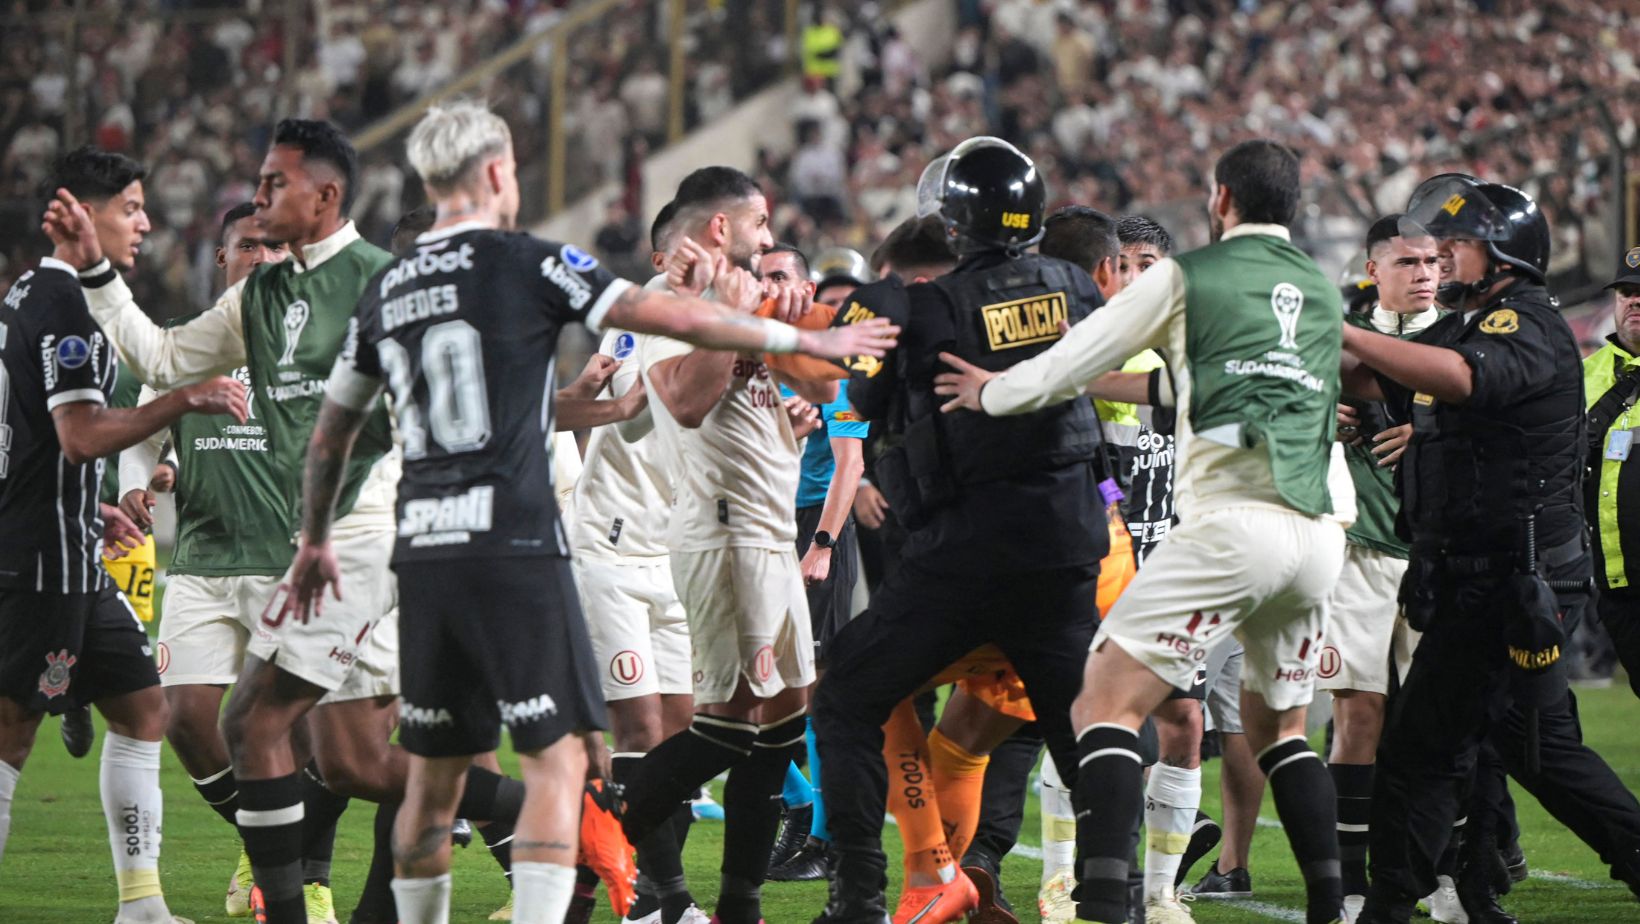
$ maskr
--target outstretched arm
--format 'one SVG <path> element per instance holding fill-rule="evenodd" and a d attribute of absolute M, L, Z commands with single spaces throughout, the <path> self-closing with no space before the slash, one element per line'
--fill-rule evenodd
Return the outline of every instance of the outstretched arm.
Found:
<path fill-rule="evenodd" d="M 1455 350 L 1409 341 L 1352 326 L 1345 326 L 1343 347 L 1360 362 L 1406 388 L 1427 394 L 1442 402 L 1460 404 L 1468 400 L 1474 388 L 1474 372 L 1465 356 Z M 1358 376 L 1354 376 L 1349 384 L 1358 384 Z"/>
<path fill-rule="evenodd" d="M 936 375 L 936 393 L 950 398 L 942 410 L 968 409 L 998 416 L 1026 413 L 1076 398 L 1096 378 L 1122 365 L 1128 358 L 1145 349 L 1161 346 L 1174 317 L 1183 310 L 1183 276 L 1173 260 L 1162 260 L 1104 306 L 1072 327 L 1052 348 L 999 374 L 982 370 L 949 353 L 940 358 L 956 371 Z"/>
<path fill-rule="evenodd" d="M 128 409 L 112 409 L 94 401 L 68 401 L 51 408 L 54 426 L 65 457 L 71 464 L 79 465 L 117 453 L 142 441 L 152 434 L 169 426 L 186 413 L 230 413 L 241 423 L 247 418 L 247 407 L 243 385 L 231 378 L 220 377 L 168 393 L 145 405 Z"/>
<path fill-rule="evenodd" d="M 114 344 L 122 359 L 142 381 L 162 391 L 235 370 L 246 362 L 240 298 L 244 281 L 223 292 L 211 309 L 186 324 L 169 329 L 158 326 L 137 305 L 130 290 L 101 252 L 90 215 L 66 190 L 59 190 L 57 199 L 49 205 L 43 224 L 60 257 L 80 271 L 80 280 L 91 314 Z"/>

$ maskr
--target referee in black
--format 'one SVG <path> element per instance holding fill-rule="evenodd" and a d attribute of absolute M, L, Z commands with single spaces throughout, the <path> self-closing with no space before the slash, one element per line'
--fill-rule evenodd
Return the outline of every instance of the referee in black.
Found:
<path fill-rule="evenodd" d="M 1494 746 L 1508 772 L 1612 866 L 1613 876 L 1640 892 L 1640 806 L 1602 759 L 1582 743 L 1575 703 L 1557 659 L 1587 602 L 1592 566 L 1583 520 L 1580 477 L 1586 427 L 1578 344 L 1544 286 L 1550 248 L 1549 225 L 1532 198 L 1512 187 L 1455 177 L 1423 187 L 1408 208 L 1405 236 L 1433 235 L 1455 266 L 1437 299 L 1453 310 L 1412 342 L 1345 326 L 1345 390 L 1358 397 L 1386 399 L 1408 412 L 1415 430 L 1398 472 L 1402 512 L 1413 550 L 1401 595 L 1410 624 L 1424 632 L 1406 680 L 1390 708 L 1380 749 L 1371 828 L 1371 887 L 1358 924 L 1406 924 L 1417 899 L 1436 889 L 1436 866 L 1472 785 L 1478 802 L 1503 781 L 1476 764 L 1483 741 Z M 1470 922 L 1513 924 L 1497 902 L 1495 833 L 1468 831 L 1458 889 Z"/>
<path fill-rule="evenodd" d="M 997 420 L 973 413 L 942 414 L 932 387 L 940 350 L 952 352 L 988 369 L 1002 370 L 1039 353 L 1059 339 L 1061 321 L 1078 322 L 1102 302 L 1088 275 L 1069 263 L 1023 252 L 1041 237 L 1046 189 L 1032 161 L 1004 141 L 982 137 L 968 140 L 928 167 L 919 186 L 919 212 L 941 214 L 961 260 L 954 271 L 933 281 L 900 288 L 897 279 L 858 289 L 851 300 L 902 325 L 901 346 L 884 361 L 856 371 L 849 397 L 862 416 L 885 424 L 894 441 L 875 467 L 880 486 L 909 530 L 899 569 L 875 592 L 869 610 L 838 633 L 813 711 L 839 865 L 823 924 L 885 924 L 886 862 L 880 845 L 887 785 L 881 726 L 895 706 L 946 666 L 984 643 L 994 643 L 1009 657 L 1028 689 L 1046 737 L 1062 768 L 1076 767 L 1069 715 L 1093 632 L 1098 564 L 1109 546 L 1095 463 L 1101 449 L 1098 421 L 1086 397 L 1029 415 Z"/>

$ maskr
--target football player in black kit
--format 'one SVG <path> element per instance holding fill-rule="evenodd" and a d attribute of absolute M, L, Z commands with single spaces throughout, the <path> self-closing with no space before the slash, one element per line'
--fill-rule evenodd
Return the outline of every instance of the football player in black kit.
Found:
<path fill-rule="evenodd" d="M 552 487 L 553 357 L 561 327 L 576 321 L 594 329 L 603 323 L 735 351 L 803 352 L 830 358 L 861 352 L 878 355 L 894 341 L 887 323 L 809 332 L 748 316 L 762 295 L 751 273 L 720 266 L 718 294 L 728 305 L 640 290 L 576 248 L 510 231 L 520 201 L 510 133 L 504 121 L 474 103 L 430 109 L 409 138 L 408 155 L 439 215 L 413 252 L 390 265 L 367 288 L 332 376 L 306 464 L 302 545 L 290 576 L 295 589 L 286 607 L 302 619 L 322 617 L 322 592 L 345 593 L 329 543 L 329 520 L 353 439 L 383 384 L 392 389 L 405 460 L 398 501 L 399 529 L 394 559 L 401 595 L 402 742 L 412 755 L 408 790 L 395 830 L 395 899 L 404 924 L 446 920 L 449 903 L 449 830 L 471 756 L 495 749 L 504 723 L 519 754 L 528 793 L 512 847 L 516 921 L 522 924 L 560 924 L 573 893 L 580 801 L 589 759 L 581 734 L 605 727 L 605 712 Z"/>
<path fill-rule="evenodd" d="M 0 304 L 0 856 L 4 853 L 16 783 L 42 717 L 94 703 L 107 721 L 100 785 L 121 899 L 116 924 L 173 924 L 157 875 L 163 807 L 158 774 L 168 711 L 145 632 L 132 608 L 99 566 L 103 542 L 141 541 L 143 535 L 117 508 L 97 502 L 105 458 L 169 426 L 186 413 L 232 413 L 242 424 L 248 412 L 243 385 L 222 376 L 177 390 L 137 409 L 107 408 L 117 376 L 112 344 L 90 315 L 75 268 L 60 249 L 18 280 Z M 149 223 L 144 211 L 143 167 L 123 156 L 83 147 L 60 158 L 44 191 L 48 197 L 65 188 L 79 199 L 115 272 L 132 266 Z"/>

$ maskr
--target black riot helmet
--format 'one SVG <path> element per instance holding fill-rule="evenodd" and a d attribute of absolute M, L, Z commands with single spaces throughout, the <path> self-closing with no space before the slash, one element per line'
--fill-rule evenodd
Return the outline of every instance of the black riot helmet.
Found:
<path fill-rule="evenodd" d="M 1512 267 L 1503 273 L 1489 273 L 1478 281 L 1442 283 L 1437 296 L 1443 304 L 1456 305 L 1465 294 L 1485 292 L 1504 274 L 1520 275 L 1542 285 L 1545 281 L 1552 242 L 1547 221 L 1533 199 L 1516 187 L 1479 181 L 1463 175 L 1447 175 L 1421 184 L 1409 203 L 1403 223 L 1403 234 L 1422 234 L 1445 240 L 1484 240 L 1492 261 Z"/>
<path fill-rule="evenodd" d="M 979 136 L 965 141 L 928 165 L 920 178 L 918 188 L 918 217 L 940 214 L 960 253 L 1004 250 L 1016 254 L 1037 243 L 1042 236 L 1047 193 L 1043 179 L 1031 159 L 1009 143 L 995 137 Z"/>

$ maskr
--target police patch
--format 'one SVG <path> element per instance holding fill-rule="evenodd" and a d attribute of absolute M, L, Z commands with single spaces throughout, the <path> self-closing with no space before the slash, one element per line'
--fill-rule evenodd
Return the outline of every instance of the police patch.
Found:
<path fill-rule="evenodd" d="M 58 343 L 55 354 L 57 364 L 64 369 L 72 370 L 82 367 L 90 359 L 90 348 L 85 340 L 77 336 L 68 336 Z"/>
<path fill-rule="evenodd" d="M 988 344 L 991 352 L 1060 339 L 1059 325 L 1068 319 L 1068 304 L 1064 292 L 1054 292 L 1046 295 L 983 306 L 981 312 Z"/>
<path fill-rule="evenodd" d="M 1492 312 L 1480 323 L 1479 328 L 1481 333 L 1505 335 L 1515 333 L 1519 328 L 1518 314 L 1512 309 L 1502 308 Z"/>
<path fill-rule="evenodd" d="M 1630 268 L 1640 268 L 1640 247 L 1634 247 L 1627 252 L 1624 259 L 1625 264 Z"/>
<path fill-rule="evenodd" d="M 614 345 L 613 358 L 623 362 L 631 356 L 635 348 L 635 337 L 632 333 L 623 332 L 616 339 Z"/>
<path fill-rule="evenodd" d="M 591 255 L 569 244 L 564 244 L 560 251 L 560 257 L 569 268 L 580 274 L 591 270 L 598 266 L 598 260 Z"/>

